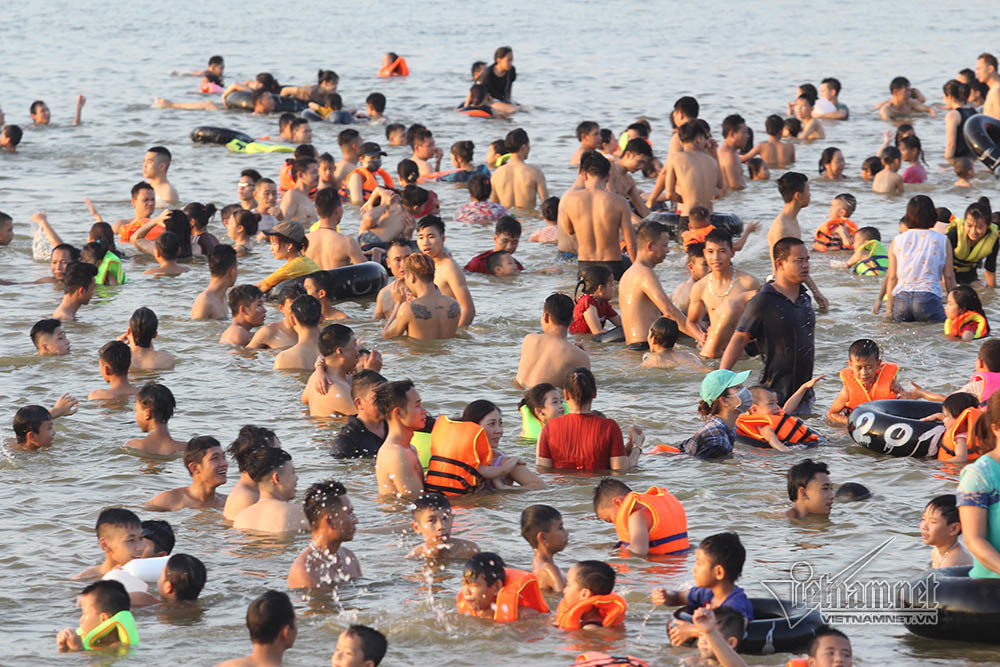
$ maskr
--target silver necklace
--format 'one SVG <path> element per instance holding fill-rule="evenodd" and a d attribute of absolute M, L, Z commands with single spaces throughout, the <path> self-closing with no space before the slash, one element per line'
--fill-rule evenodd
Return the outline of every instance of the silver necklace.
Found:
<path fill-rule="evenodd" d="M 712 280 L 710 275 L 709 277 L 708 286 L 711 293 L 714 297 L 719 298 L 724 298 L 729 295 L 734 285 L 735 281 L 735 270 L 734 270 L 730 281 L 729 286 L 724 293 L 720 295 L 716 293 L 712 286 Z"/>

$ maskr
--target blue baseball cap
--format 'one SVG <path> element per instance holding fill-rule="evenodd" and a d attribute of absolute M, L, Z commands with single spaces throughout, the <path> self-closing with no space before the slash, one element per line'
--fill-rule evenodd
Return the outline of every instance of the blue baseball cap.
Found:
<path fill-rule="evenodd" d="M 724 369 L 720 369 L 708 373 L 701 384 L 700 396 L 706 403 L 711 404 L 724 393 L 726 389 L 739 385 L 746 381 L 751 374 L 750 370 L 737 373 L 733 371 Z"/>

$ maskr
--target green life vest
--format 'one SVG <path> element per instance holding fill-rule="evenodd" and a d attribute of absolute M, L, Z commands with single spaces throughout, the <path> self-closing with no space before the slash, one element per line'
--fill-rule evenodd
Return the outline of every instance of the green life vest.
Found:
<path fill-rule="evenodd" d="M 873 239 L 859 247 L 868 253 L 868 257 L 855 265 L 854 270 L 857 274 L 865 276 L 881 276 L 888 272 L 888 257 L 886 248 L 880 241 Z"/>
<path fill-rule="evenodd" d="M 139 643 L 139 636 L 133 615 L 127 610 L 122 610 L 96 627 L 84 636 L 78 627 L 77 634 L 81 636 L 84 650 L 95 650 L 94 644 L 116 630 L 118 640 L 123 646 L 138 647 Z"/>
<path fill-rule="evenodd" d="M 105 285 L 109 274 L 114 276 L 118 285 L 125 284 L 127 281 L 120 258 L 108 250 L 98 267 L 98 272 L 94 279 L 97 285 Z"/>
<path fill-rule="evenodd" d="M 519 410 L 522 421 L 522 431 L 520 437 L 527 440 L 533 441 L 537 441 L 543 426 L 531 411 L 527 405 L 520 405 Z M 569 414 L 569 408 L 568 403 L 563 402 L 564 410 L 564 414 Z"/>
<path fill-rule="evenodd" d="M 244 142 L 237 139 L 233 139 L 225 145 L 231 152 L 238 153 L 254 154 L 267 153 L 294 153 L 295 149 L 289 146 L 265 144 L 257 142 Z"/>
<path fill-rule="evenodd" d="M 971 247 L 970 241 L 964 229 L 964 219 L 956 219 L 949 226 L 949 230 L 954 229 L 956 233 L 957 245 L 953 249 L 953 261 L 955 273 L 960 273 L 972 271 L 976 269 L 980 261 L 991 254 L 997 242 L 998 236 L 998 230 L 996 225 L 990 224 L 986 234 Z"/>

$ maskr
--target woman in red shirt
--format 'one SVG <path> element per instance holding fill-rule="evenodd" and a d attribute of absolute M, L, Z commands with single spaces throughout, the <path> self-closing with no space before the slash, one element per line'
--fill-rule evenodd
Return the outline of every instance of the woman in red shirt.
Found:
<path fill-rule="evenodd" d="M 642 430 L 638 425 L 632 425 L 629 430 L 629 442 L 624 444 L 621 430 L 616 421 L 592 412 L 591 405 L 597 394 L 596 380 L 589 369 L 581 367 L 571 372 L 565 383 L 564 397 L 569 407 L 568 414 L 549 420 L 541 430 L 536 451 L 536 466 L 542 468 L 589 470 L 626 470 L 634 466 L 641 452 L 641 447 L 644 437 Z"/>

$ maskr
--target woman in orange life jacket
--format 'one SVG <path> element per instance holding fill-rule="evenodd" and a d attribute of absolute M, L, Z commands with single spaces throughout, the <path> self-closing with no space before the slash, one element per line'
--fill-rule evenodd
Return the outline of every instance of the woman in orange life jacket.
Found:
<path fill-rule="evenodd" d="M 990 329 L 984 310 L 978 295 L 974 289 L 968 285 L 960 285 L 950 291 L 946 300 L 945 309 L 946 320 L 944 326 L 944 332 L 947 337 L 967 341 L 983 338 L 989 335 Z"/>
<path fill-rule="evenodd" d="M 497 490 L 514 488 L 515 483 L 527 489 L 540 489 L 546 486 L 545 482 L 518 457 L 506 455 L 499 451 L 498 447 L 504 431 L 500 409 L 491 401 L 479 399 L 467 405 L 461 418 L 464 421 L 476 423 L 482 427 L 486 435 L 493 453 L 493 459 L 489 467 L 498 470 L 508 471 L 496 476 L 491 475 L 492 471 L 482 472 L 483 476 L 492 481 L 492 487 Z"/>

